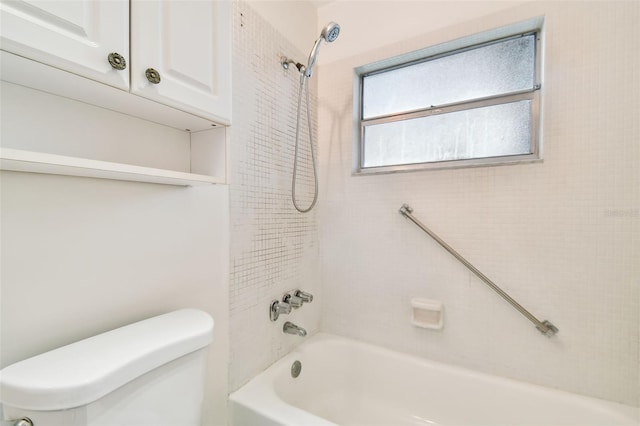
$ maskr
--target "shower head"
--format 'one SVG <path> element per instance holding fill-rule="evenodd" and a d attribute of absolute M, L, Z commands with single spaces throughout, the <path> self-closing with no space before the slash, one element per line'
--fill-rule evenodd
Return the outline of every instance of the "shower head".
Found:
<path fill-rule="evenodd" d="M 340 25 L 334 22 L 331 22 L 321 30 L 321 37 L 327 42 L 332 42 L 336 40 L 340 32 Z"/>
<path fill-rule="evenodd" d="M 340 32 L 340 25 L 334 22 L 331 22 L 323 28 L 321 32 L 320 36 L 316 41 L 313 47 L 309 56 L 308 63 L 304 75 L 308 78 L 312 76 L 314 66 L 317 60 L 318 53 L 320 45 L 323 40 L 330 43 L 336 40 Z"/>

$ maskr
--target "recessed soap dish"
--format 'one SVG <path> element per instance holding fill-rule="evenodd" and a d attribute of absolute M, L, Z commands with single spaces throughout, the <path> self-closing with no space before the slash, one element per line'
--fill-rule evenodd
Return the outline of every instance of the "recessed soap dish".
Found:
<path fill-rule="evenodd" d="M 411 322 L 414 326 L 423 328 L 434 329 L 442 329 L 443 325 L 443 304 L 441 301 L 421 298 L 411 298 L 412 315 Z"/>

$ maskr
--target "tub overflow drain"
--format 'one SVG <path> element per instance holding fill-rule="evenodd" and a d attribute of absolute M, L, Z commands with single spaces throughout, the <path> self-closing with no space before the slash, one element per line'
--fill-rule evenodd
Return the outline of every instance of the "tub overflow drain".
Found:
<path fill-rule="evenodd" d="M 300 374 L 301 373 L 302 365 L 300 361 L 297 360 L 292 364 L 291 369 L 291 375 L 293 378 L 297 378 Z"/>

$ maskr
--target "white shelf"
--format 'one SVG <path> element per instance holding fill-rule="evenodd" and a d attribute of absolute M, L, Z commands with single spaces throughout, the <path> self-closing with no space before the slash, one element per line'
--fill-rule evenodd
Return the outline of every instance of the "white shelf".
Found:
<path fill-rule="evenodd" d="M 0 148 L 0 170 L 73 176 L 164 184 L 182 186 L 206 185 L 220 183 L 225 183 L 224 178 L 220 177 L 195 174 L 110 162 L 43 153 L 4 148 Z"/>

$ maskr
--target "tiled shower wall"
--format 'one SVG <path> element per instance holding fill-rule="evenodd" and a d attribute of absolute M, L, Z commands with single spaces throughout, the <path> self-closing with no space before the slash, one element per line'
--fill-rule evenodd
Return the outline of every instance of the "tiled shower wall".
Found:
<path fill-rule="evenodd" d="M 322 330 L 473 369 L 633 405 L 640 404 L 640 145 L 640 79 L 637 74 L 640 67 L 640 2 L 540 2 L 536 1 L 491 15 L 460 18 L 458 13 L 440 15 L 440 29 L 382 47 L 364 43 L 387 19 L 383 2 L 364 21 L 352 2 L 334 2 L 320 9 L 319 22 L 332 19 L 341 24 L 345 35 L 335 43 L 351 44 L 351 56 L 322 65 L 318 71 L 322 202 L 319 209 L 323 295 Z M 352 116 L 353 68 L 392 56 L 544 15 L 544 78 L 542 84 L 542 141 L 545 161 L 529 164 L 352 177 Z M 540 319 L 550 319 L 561 331 L 550 340 L 419 229 L 397 212 L 404 202 L 411 204 L 416 216 Z M 444 301 L 445 327 L 440 331 L 412 327 L 410 301 L 413 296 Z M 451 4 L 424 1 L 424 15 L 432 16 Z M 405 2 L 393 1 L 387 7 L 402 9 Z M 411 2 L 414 13 L 420 4 Z"/>
<path fill-rule="evenodd" d="M 319 299 L 274 322 L 269 321 L 268 308 L 272 299 L 281 298 L 285 292 L 300 288 L 318 295 L 318 235 L 315 209 L 306 215 L 295 211 L 291 201 L 291 188 L 299 81 L 299 75 L 295 67 L 285 70 L 280 63 L 282 55 L 300 61 L 307 57 L 300 52 L 246 3 L 234 1 L 233 58 L 233 124 L 230 144 L 231 156 L 230 213 L 231 220 L 230 277 L 230 391 L 234 390 L 303 341 L 300 337 L 282 334 L 284 321 L 290 320 L 312 332 L 319 328 Z M 312 176 L 306 119 L 301 130 L 301 155 L 297 190 L 300 205 L 307 206 L 312 198 Z"/>

